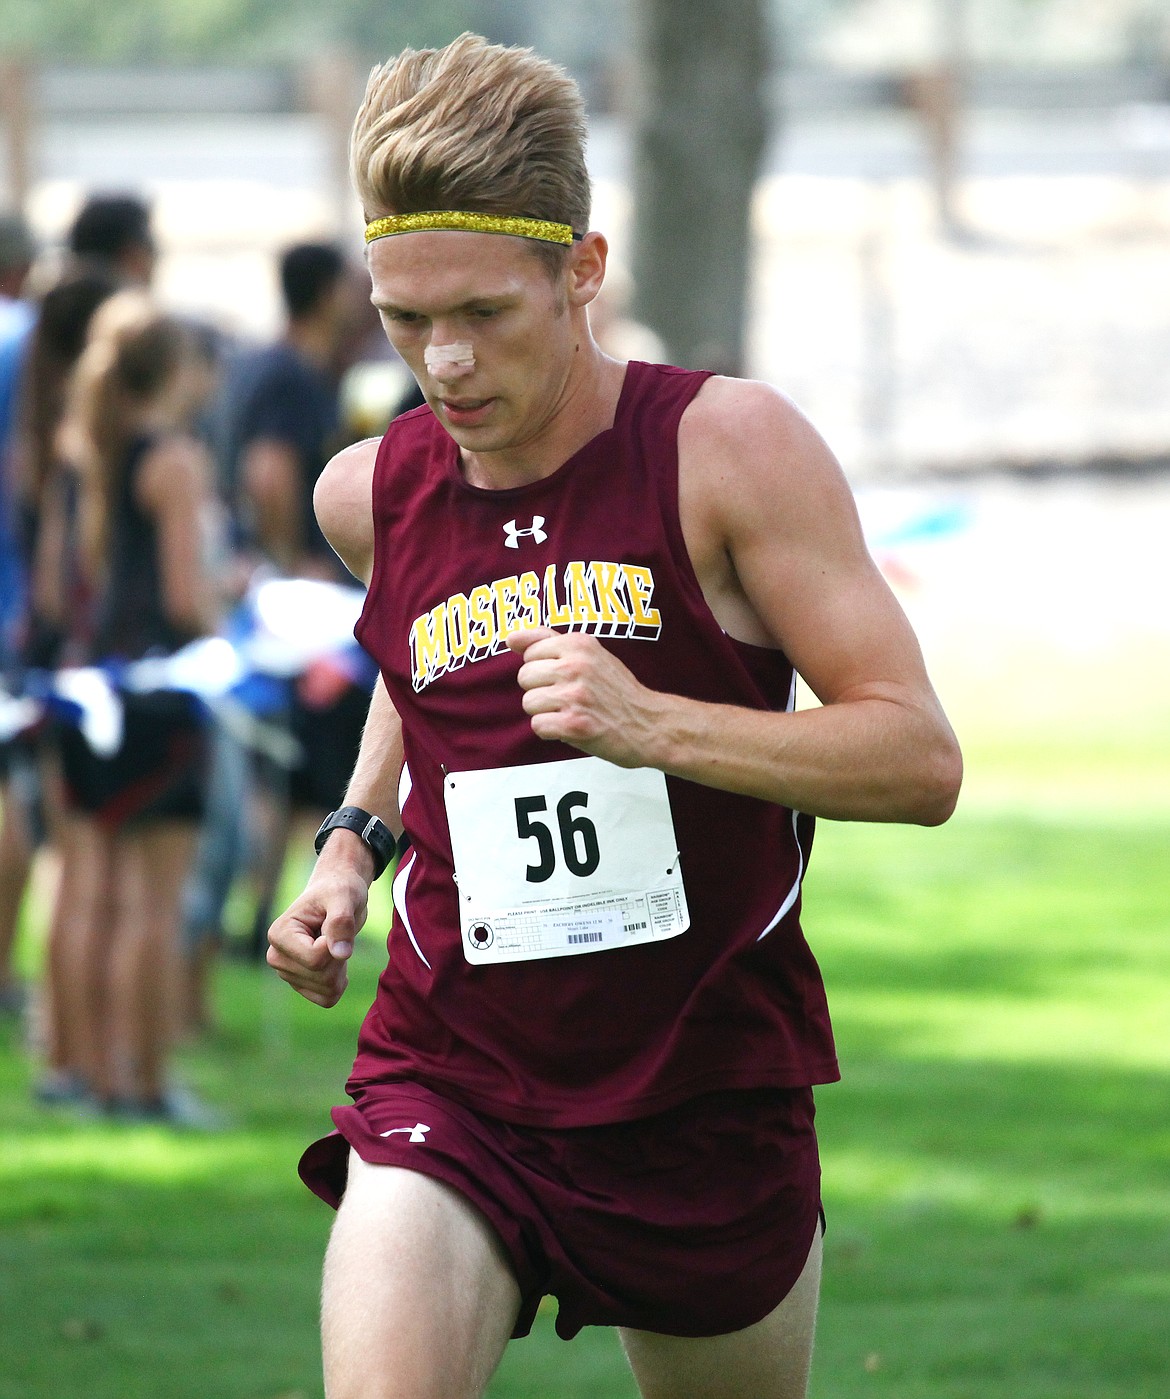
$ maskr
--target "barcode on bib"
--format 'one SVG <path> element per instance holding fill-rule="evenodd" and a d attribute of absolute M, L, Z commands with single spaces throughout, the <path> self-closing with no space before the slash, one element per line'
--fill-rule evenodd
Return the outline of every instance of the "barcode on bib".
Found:
<path fill-rule="evenodd" d="M 644 930 L 648 927 L 647 921 L 643 921 L 624 924 L 624 930 L 628 933 L 633 933 Z"/>
<path fill-rule="evenodd" d="M 570 945 L 579 945 L 599 942 L 603 940 L 603 934 L 600 932 L 589 932 L 591 933 L 571 934 L 567 935 L 567 943 Z"/>

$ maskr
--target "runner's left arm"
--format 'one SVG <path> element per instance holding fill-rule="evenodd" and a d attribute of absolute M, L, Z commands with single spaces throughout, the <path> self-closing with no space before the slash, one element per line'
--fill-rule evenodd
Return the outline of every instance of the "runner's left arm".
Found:
<path fill-rule="evenodd" d="M 782 648 L 822 704 L 791 714 L 701 702 L 645 688 L 596 638 L 541 629 L 512 634 L 508 644 L 524 658 L 518 678 L 534 732 L 625 766 L 650 766 L 696 782 L 833 819 L 939 824 L 953 811 L 962 774 L 958 746 L 932 687 L 912 628 L 867 552 L 849 487 L 826 445 L 792 405 L 765 385 L 711 379 L 691 405 L 680 429 L 680 502 L 686 539 L 707 601 L 725 630 L 745 641 Z"/>

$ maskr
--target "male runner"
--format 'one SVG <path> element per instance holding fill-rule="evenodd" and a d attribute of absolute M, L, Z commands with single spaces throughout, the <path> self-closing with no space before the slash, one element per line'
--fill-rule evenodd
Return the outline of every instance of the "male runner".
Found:
<path fill-rule="evenodd" d="M 319 859 L 304 893 L 271 928 L 269 961 L 304 997 L 328 1007 L 339 999 L 370 883 L 388 859 L 387 826 L 411 839 L 396 873 L 389 963 L 364 1027 L 337 1132 L 309 1148 L 300 1171 L 339 1210 L 324 1268 L 323 1347 L 329 1399 L 468 1399 L 483 1393 L 509 1337 L 526 1333 L 542 1294 L 555 1294 L 562 1337 L 588 1324 L 616 1325 L 646 1399 L 797 1399 L 805 1393 L 820 1271 L 819 1181 L 811 1088 L 838 1076 L 822 985 L 798 922 L 813 817 L 942 823 L 956 803 L 961 760 L 909 626 L 867 555 L 847 485 L 826 446 L 790 403 L 768 386 L 606 358 L 590 336 L 587 308 L 604 280 L 607 241 L 590 227 L 581 102 L 571 79 L 535 55 L 464 36 L 440 52 L 405 53 L 373 74 L 353 134 L 353 171 L 365 211 L 373 301 L 428 403 L 332 461 L 315 493 L 321 528 L 369 594 L 357 635 L 382 668 L 347 806 L 318 836 Z M 823 707 L 793 711 L 797 670 Z"/>

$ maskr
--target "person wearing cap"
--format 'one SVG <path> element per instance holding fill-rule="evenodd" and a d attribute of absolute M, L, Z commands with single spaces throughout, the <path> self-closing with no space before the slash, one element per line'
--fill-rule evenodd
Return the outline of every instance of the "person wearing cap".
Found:
<path fill-rule="evenodd" d="M 321 1331 L 330 1399 L 482 1396 L 509 1338 L 527 1333 L 543 1295 L 555 1295 L 562 1338 L 592 1324 L 615 1327 L 646 1399 L 798 1399 L 807 1389 L 824 1227 L 812 1089 L 839 1076 L 823 986 L 800 922 L 814 819 L 945 822 L 957 800 L 961 759 L 906 620 L 867 554 L 844 476 L 820 437 L 784 397 L 766 385 L 605 356 L 590 334 L 589 309 L 605 278 L 607 240 L 591 227 L 581 97 L 566 73 L 532 53 L 465 35 L 440 51 L 406 52 L 373 72 L 352 136 L 352 172 L 365 212 L 372 296 L 390 340 L 417 377 L 427 403 L 331 461 L 315 490 L 321 529 L 369 594 L 356 633 L 381 670 L 346 803 L 323 823 L 308 887 L 270 929 L 269 963 L 307 1000 L 329 1007 L 342 995 L 370 884 L 398 853 L 388 957 L 334 1128 L 301 1157 L 301 1177 L 338 1210 L 325 1262 Z M 794 710 L 798 671 L 822 705 Z"/>

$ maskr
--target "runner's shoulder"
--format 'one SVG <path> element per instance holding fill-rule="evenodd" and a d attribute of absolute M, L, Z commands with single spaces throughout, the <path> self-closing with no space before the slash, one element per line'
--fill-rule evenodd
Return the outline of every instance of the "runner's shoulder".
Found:
<path fill-rule="evenodd" d="M 355 507 L 368 500 L 372 485 L 373 472 L 380 438 L 367 438 L 346 447 L 337 453 L 329 460 L 318 478 L 314 491 L 314 504 L 319 516 L 323 505 L 327 509 Z"/>
<path fill-rule="evenodd" d="M 716 375 L 708 379 L 684 412 L 680 426 L 680 444 L 685 440 L 703 448 L 736 453 L 750 447 L 763 445 L 772 449 L 781 444 L 796 441 L 816 432 L 795 403 L 778 388 L 762 381 Z"/>
<path fill-rule="evenodd" d="M 794 402 L 776 387 L 760 381 L 716 376 L 706 381 L 682 417 L 678 433 L 680 472 L 687 485 L 726 503 L 735 498 L 749 511 L 776 502 L 782 494 L 787 497 L 826 485 L 835 492 L 841 479 L 839 466 L 827 444 Z"/>
<path fill-rule="evenodd" d="M 349 569 L 358 577 L 367 579 L 373 544 L 373 518 L 372 491 L 373 473 L 380 438 L 369 438 L 350 445 L 332 457 L 323 470 L 315 485 L 313 500 L 317 520 L 326 539 Z"/>

